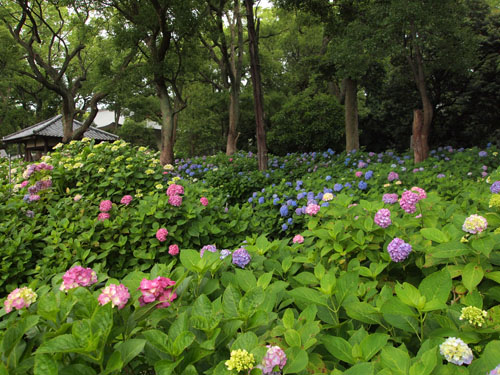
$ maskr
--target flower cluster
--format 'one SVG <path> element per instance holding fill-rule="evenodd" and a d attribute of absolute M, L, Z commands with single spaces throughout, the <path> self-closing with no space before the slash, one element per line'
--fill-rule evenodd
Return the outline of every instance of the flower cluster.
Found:
<path fill-rule="evenodd" d="M 391 214 L 390 210 L 388 209 L 383 208 L 383 209 L 378 210 L 374 218 L 374 222 L 378 225 L 383 228 L 387 228 L 392 223 L 390 218 Z"/>
<path fill-rule="evenodd" d="M 462 229 L 466 232 L 473 234 L 475 234 L 480 233 L 486 229 L 488 224 L 486 219 L 480 215 L 474 214 L 465 219 Z"/>
<path fill-rule="evenodd" d="M 28 179 L 34 172 L 44 170 L 52 170 L 53 168 L 53 166 L 43 162 L 38 164 L 33 164 L 29 165 L 23 173 L 23 177 L 24 179 Z"/>
<path fill-rule="evenodd" d="M 111 200 L 104 200 L 100 202 L 99 210 L 102 212 L 109 212 L 112 208 L 112 204 Z"/>
<path fill-rule="evenodd" d="M 36 301 L 37 295 L 31 288 L 25 287 L 17 288 L 9 294 L 7 298 L 4 302 L 5 312 L 10 313 L 13 308 L 19 310 L 25 307 L 29 307 L 29 306 Z"/>
<path fill-rule="evenodd" d="M 472 325 L 474 325 L 480 327 L 485 323 L 485 319 L 487 316 L 487 312 L 476 307 L 472 306 L 468 306 L 462 308 L 460 317 L 458 318 L 461 320 L 466 320 Z"/>
<path fill-rule="evenodd" d="M 245 248 L 240 248 L 236 250 L 235 250 L 232 255 L 232 263 L 240 267 L 241 268 L 245 268 L 246 265 L 250 262 L 251 258 L 248 252 Z"/>
<path fill-rule="evenodd" d="M 500 192 L 500 181 L 496 181 L 490 186 L 490 190 L 492 194 L 499 194 Z"/>
<path fill-rule="evenodd" d="M 410 190 L 418 195 L 418 199 L 421 200 L 427 198 L 427 194 L 426 194 L 425 190 L 419 187 L 412 187 Z"/>
<path fill-rule="evenodd" d="M 238 349 L 231 351 L 230 359 L 225 362 L 226 367 L 230 371 L 234 369 L 238 372 L 245 370 L 251 370 L 255 363 L 254 355 L 243 349 Z"/>
<path fill-rule="evenodd" d="M 200 257 L 203 257 L 205 251 L 213 252 L 213 253 L 217 252 L 217 249 L 215 245 L 204 245 L 200 251 Z"/>
<path fill-rule="evenodd" d="M 156 238 L 161 242 L 165 242 L 167 238 L 168 234 L 168 233 L 167 229 L 163 228 L 161 228 L 157 230 L 156 234 Z"/>
<path fill-rule="evenodd" d="M 298 234 L 293 237 L 292 241 L 295 245 L 295 243 L 299 243 L 300 244 L 304 242 L 304 237 L 302 235 Z"/>
<path fill-rule="evenodd" d="M 208 204 L 209 203 L 207 198 L 206 197 L 202 197 L 200 198 L 200 202 L 203 206 L 207 206 Z"/>
<path fill-rule="evenodd" d="M 309 203 L 306 208 L 305 211 L 305 213 L 311 216 L 312 216 L 316 215 L 319 211 L 320 210 L 320 206 L 314 203 Z"/>
<path fill-rule="evenodd" d="M 388 179 L 389 182 L 391 182 L 395 180 L 398 180 L 399 178 L 399 177 L 398 173 L 391 171 L 388 175 L 387 179 Z"/>
<path fill-rule="evenodd" d="M 123 196 L 120 202 L 120 203 L 125 205 L 129 205 L 133 199 L 134 198 L 130 195 L 126 195 L 124 196 Z"/>
<path fill-rule="evenodd" d="M 443 342 L 440 346 L 440 353 L 444 356 L 447 361 L 457 365 L 467 364 L 471 363 L 473 359 L 473 355 L 471 349 L 460 338 L 450 337 Z"/>
<path fill-rule="evenodd" d="M 130 295 L 127 287 L 122 284 L 117 285 L 115 284 L 110 284 L 104 288 L 98 298 L 99 305 L 104 305 L 111 302 L 113 307 L 117 306 L 121 310 L 127 303 L 130 297 Z"/>
<path fill-rule="evenodd" d="M 387 250 L 393 262 L 400 262 L 405 260 L 408 256 L 412 250 L 412 246 L 401 239 L 396 237 L 388 244 Z"/>
<path fill-rule="evenodd" d="M 387 204 L 393 204 L 397 202 L 399 198 L 398 194 L 384 194 L 382 198 L 382 201 Z"/>
<path fill-rule="evenodd" d="M 332 193 L 325 193 L 322 198 L 322 200 L 326 202 L 331 201 L 334 197 Z"/>
<path fill-rule="evenodd" d="M 170 306 L 170 302 L 177 298 L 177 294 L 169 287 L 173 286 L 177 283 L 169 278 L 161 277 L 160 276 L 153 280 L 143 279 L 140 284 L 139 290 L 141 291 L 142 295 L 139 300 L 141 306 L 157 301 L 161 302 L 163 303 L 158 304 L 156 308 L 161 308 Z"/>
<path fill-rule="evenodd" d="M 492 370 L 487 374 L 489 375 L 500 375 L 500 364 L 497 366 Z"/>
<path fill-rule="evenodd" d="M 495 194 L 493 195 L 492 195 L 489 202 L 489 206 L 490 208 L 494 207 L 496 208 L 500 208 L 500 194 Z"/>
<path fill-rule="evenodd" d="M 87 287 L 97 282 L 97 276 L 95 271 L 90 268 L 84 268 L 80 266 L 76 266 L 69 269 L 63 276 L 63 282 L 60 287 L 60 291 L 65 291 L 81 286 Z"/>
<path fill-rule="evenodd" d="M 184 186 L 173 183 L 167 189 L 166 194 L 169 198 L 168 203 L 173 206 L 178 207 L 182 204 L 182 198 L 181 194 L 184 194 Z"/>
<path fill-rule="evenodd" d="M 405 212 L 410 213 L 415 213 L 416 211 L 416 205 L 420 199 L 418 194 L 411 191 L 404 191 L 399 201 L 401 207 Z"/>
<path fill-rule="evenodd" d="M 179 252 L 179 248 L 177 244 L 173 244 L 169 246 L 168 254 L 169 252 L 169 254 L 174 256 L 178 254 Z"/>
<path fill-rule="evenodd" d="M 262 361 L 262 365 L 257 367 L 262 368 L 262 373 L 268 375 L 275 374 L 275 373 L 279 374 L 286 364 L 287 358 L 285 352 L 278 346 L 272 346 L 268 345 L 267 347 L 268 349 Z"/>

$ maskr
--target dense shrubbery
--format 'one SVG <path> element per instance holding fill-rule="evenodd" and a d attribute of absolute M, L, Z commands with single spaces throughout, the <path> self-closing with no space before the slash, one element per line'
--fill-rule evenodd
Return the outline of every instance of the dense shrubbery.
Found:
<path fill-rule="evenodd" d="M 115 373 L 172 374 L 227 374 L 253 367 L 252 374 L 282 370 L 283 374 L 379 374 L 383 375 L 486 374 L 500 364 L 500 270 L 500 182 L 499 156 L 496 148 L 463 150 L 441 149 L 416 169 L 407 155 L 360 153 L 336 155 L 333 151 L 271 158 L 269 172 L 254 172 L 255 158 L 250 154 L 211 157 L 179 161 L 176 168 L 161 167 L 154 153 L 119 142 L 99 145 L 86 141 L 67 144 L 33 167 L 17 165 L 13 182 L 0 185 L 0 216 L 0 247 L 2 256 L 1 295 L 7 297 L 0 324 L 1 356 L 0 373 L 31 374 L 111 374 Z M 382 195 L 393 193 L 402 201 L 391 204 Z M 0 164 L 2 174 L 8 169 Z"/>

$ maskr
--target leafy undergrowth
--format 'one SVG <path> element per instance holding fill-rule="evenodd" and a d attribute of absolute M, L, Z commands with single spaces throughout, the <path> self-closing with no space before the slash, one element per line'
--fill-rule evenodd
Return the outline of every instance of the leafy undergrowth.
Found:
<path fill-rule="evenodd" d="M 177 162 L 176 167 L 160 165 L 156 155 L 144 148 L 133 148 L 121 141 L 99 145 L 87 140 L 62 146 L 38 164 L 16 166 L 11 184 L 6 178 L 0 185 L 1 296 L 5 296 L 0 323 L 1 353 L 0 374 L 227 374 L 231 373 L 336 374 L 424 375 L 435 374 L 487 374 L 500 364 L 500 213 L 500 175 L 498 149 L 455 150 L 449 147 L 436 150 L 428 160 L 415 168 L 409 155 L 361 153 L 336 154 L 332 151 L 270 159 L 269 172 L 255 172 L 256 160 L 252 154 L 222 155 Z M 8 163 L 0 163 L 1 174 L 8 175 Z"/>

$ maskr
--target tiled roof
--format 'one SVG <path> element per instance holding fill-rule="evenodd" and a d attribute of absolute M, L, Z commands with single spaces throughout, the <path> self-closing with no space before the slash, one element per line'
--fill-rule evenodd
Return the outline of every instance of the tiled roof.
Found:
<path fill-rule="evenodd" d="M 1 138 L 3 142 L 15 141 L 31 137 L 37 135 L 61 138 L 63 137 L 63 132 L 62 115 L 58 115 L 54 117 Z M 89 127 L 82 137 L 105 141 L 113 141 L 119 138 L 118 136 L 96 128 L 94 127 Z M 73 126 L 73 131 L 79 128 L 84 124 L 74 119 Z"/>

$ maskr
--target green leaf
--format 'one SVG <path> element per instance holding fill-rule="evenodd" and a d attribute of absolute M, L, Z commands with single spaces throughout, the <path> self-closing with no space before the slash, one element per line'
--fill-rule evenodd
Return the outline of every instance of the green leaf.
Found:
<path fill-rule="evenodd" d="M 346 300 L 343 306 L 345 308 L 347 315 L 353 319 L 369 324 L 381 324 L 382 320 L 382 314 L 373 306 L 366 302 L 359 302 L 356 297 L 351 300 Z"/>
<path fill-rule="evenodd" d="M 359 363 L 353 366 L 343 373 L 345 375 L 373 375 L 374 373 L 374 365 L 373 363 L 369 363 L 363 362 L 364 363 Z"/>
<path fill-rule="evenodd" d="M 437 356 L 437 346 L 431 349 L 423 353 L 423 354 L 410 368 L 409 375 L 430 375 L 436 366 L 438 361 Z"/>
<path fill-rule="evenodd" d="M 225 317 L 230 318 L 239 317 L 238 308 L 241 297 L 240 293 L 230 284 L 225 290 L 223 296 L 222 302 L 224 315 Z"/>
<path fill-rule="evenodd" d="M 0 362 L 0 375 L 9 375 L 8 370 L 4 363 L 2 362 Z"/>
<path fill-rule="evenodd" d="M 283 374 L 291 374 L 298 373 L 304 370 L 307 366 L 309 360 L 307 352 L 303 350 L 298 347 L 292 347 L 285 351 L 287 358 L 287 362 L 283 370 Z"/>
<path fill-rule="evenodd" d="M 265 298 L 265 294 L 263 290 L 259 287 L 255 287 L 246 293 L 243 297 L 239 302 L 239 311 L 242 316 L 248 316 L 254 313 L 258 306 L 264 302 Z"/>
<path fill-rule="evenodd" d="M 410 358 L 408 354 L 404 351 L 398 348 L 392 347 L 386 347 L 382 349 L 381 356 L 381 364 L 385 367 L 390 369 L 396 375 L 407 375 L 410 367 Z"/>
<path fill-rule="evenodd" d="M 339 277 L 336 284 L 336 289 L 335 294 L 337 298 L 339 304 L 342 304 L 348 295 L 356 295 L 358 287 L 359 281 L 359 273 L 356 271 L 348 271 Z"/>
<path fill-rule="evenodd" d="M 59 308 L 56 297 L 54 293 L 51 292 L 44 295 L 39 299 L 37 309 L 37 313 L 44 318 L 51 321 L 55 323 L 57 322 L 57 315 Z"/>
<path fill-rule="evenodd" d="M 421 300 L 421 295 L 417 288 L 412 285 L 408 283 L 404 282 L 402 286 L 399 282 L 395 287 L 395 291 L 397 296 L 401 301 L 407 305 L 412 307 L 419 308 L 420 298 Z"/>
<path fill-rule="evenodd" d="M 64 334 L 49 340 L 42 343 L 35 353 L 38 354 L 43 354 L 62 353 L 66 353 L 75 352 L 79 353 L 89 351 L 85 348 L 81 347 L 75 337 L 70 334 Z"/>
<path fill-rule="evenodd" d="M 292 329 L 288 329 L 285 333 L 284 335 L 286 343 L 291 347 L 295 346 L 300 347 L 301 347 L 301 337 L 299 333 L 296 330 Z"/>
<path fill-rule="evenodd" d="M 437 300 L 441 303 L 446 303 L 449 295 L 452 289 L 452 280 L 449 273 L 447 269 L 442 269 L 441 271 L 435 272 L 431 274 L 424 278 L 420 284 L 418 289 L 423 296 L 425 296 L 427 301 Z"/>
<path fill-rule="evenodd" d="M 107 362 L 106 367 L 104 371 L 101 375 L 109 374 L 116 371 L 121 371 L 124 365 L 123 362 L 121 354 L 119 351 L 114 351 L 112 355 L 109 358 Z"/>
<path fill-rule="evenodd" d="M 34 375 L 58 375 L 58 366 L 56 361 L 53 356 L 46 354 L 39 354 L 35 356 Z"/>
<path fill-rule="evenodd" d="M 423 237 L 429 240 L 440 243 L 445 243 L 450 241 L 450 238 L 444 233 L 440 230 L 436 228 L 424 228 L 420 230 L 420 232 Z"/>
<path fill-rule="evenodd" d="M 255 333 L 254 333 L 250 331 L 238 336 L 231 346 L 231 351 L 233 350 L 242 349 L 246 350 L 249 352 L 255 347 L 258 345 L 258 339 Z"/>
<path fill-rule="evenodd" d="M 167 353 L 169 349 L 168 349 L 167 345 L 168 341 L 168 336 L 164 332 L 157 330 L 147 330 L 149 331 L 144 331 L 143 334 L 149 344 L 153 346 L 157 349 L 165 353 Z"/>
<path fill-rule="evenodd" d="M 180 260 L 182 265 L 187 269 L 193 272 L 197 272 L 200 270 L 198 266 L 197 265 L 201 258 L 200 257 L 200 253 L 197 251 L 189 249 L 184 249 L 184 250 L 180 252 Z"/>
<path fill-rule="evenodd" d="M 119 343 L 116 345 L 115 349 L 121 353 L 122 362 L 125 367 L 128 363 L 142 352 L 147 341 L 143 339 L 130 339 Z"/>
<path fill-rule="evenodd" d="M 183 351 L 191 345 L 195 338 L 195 335 L 191 332 L 189 331 L 185 331 L 176 337 L 171 349 L 169 353 L 170 354 L 174 357 L 176 357 L 180 355 Z"/>
<path fill-rule="evenodd" d="M 174 362 L 173 362 L 169 360 L 162 360 L 158 361 L 154 364 L 155 374 L 158 375 L 171 375 L 177 366 L 183 359 L 183 357 L 181 357 L 181 358 Z"/>
<path fill-rule="evenodd" d="M 441 244 L 435 247 L 429 249 L 428 254 L 430 256 L 437 259 L 451 259 L 459 256 L 472 254 L 472 252 L 470 248 L 464 244 L 457 241 L 458 242 L 449 242 Z"/>
<path fill-rule="evenodd" d="M 38 324 L 40 317 L 35 315 L 28 315 L 13 326 L 9 327 L 5 333 L 2 340 L 3 352 L 2 354 L 8 357 L 14 348 L 25 333 L 31 328 Z"/>
<path fill-rule="evenodd" d="M 292 309 L 288 309 L 284 312 L 282 320 L 284 327 L 288 329 L 292 329 L 294 326 L 294 316 L 293 311 Z"/>
<path fill-rule="evenodd" d="M 257 282 L 254 274 L 252 271 L 246 270 L 236 269 L 235 273 L 238 284 L 243 291 L 247 292 L 251 289 L 257 286 Z"/>
<path fill-rule="evenodd" d="M 65 367 L 61 370 L 59 371 L 59 375 L 94 375 L 97 373 L 91 367 L 81 364 L 72 364 L 74 365 L 69 365 Z"/>
<path fill-rule="evenodd" d="M 404 304 L 395 297 L 391 297 L 382 305 L 381 310 L 383 314 L 384 319 L 390 324 L 407 332 L 413 333 L 418 332 L 419 326 L 418 321 L 414 318 L 417 314 L 408 306 Z"/>
<path fill-rule="evenodd" d="M 485 277 L 491 280 L 495 281 L 495 282 L 500 284 L 500 271 L 494 271 L 492 272 L 487 272 L 485 275 Z"/>
<path fill-rule="evenodd" d="M 389 338 L 389 335 L 378 333 L 366 336 L 361 342 L 360 345 L 362 352 L 363 360 L 368 361 L 385 346 Z"/>
<path fill-rule="evenodd" d="M 304 302 L 308 304 L 312 304 L 311 303 L 327 307 L 326 296 L 315 290 L 310 288 L 304 287 L 300 287 L 292 289 L 288 292 L 293 299 Z"/>
<path fill-rule="evenodd" d="M 481 238 L 479 238 L 471 240 L 471 244 L 472 248 L 480 252 L 488 258 L 490 254 L 494 247 L 497 242 L 493 236 L 489 234 L 489 236 Z M 494 237 L 498 238 L 498 235 Z"/>
<path fill-rule="evenodd" d="M 487 374 L 496 367 L 499 363 L 500 344 L 500 340 L 494 340 L 489 342 L 486 346 L 479 359 L 474 359 L 469 368 L 471 374 Z"/>
<path fill-rule="evenodd" d="M 257 282 L 257 286 L 260 287 L 265 290 L 271 281 L 272 279 L 273 273 L 272 271 L 263 274 L 260 276 Z"/>
<path fill-rule="evenodd" d="M 351 364 L 355 364 L 355 360 L 352 354 L 352 346 L 344 339 L 340 337 L 332 336 L 324 336 L 322 340 L 323 344 L 330 353 L 335 357 L 343 361 Z"/>
<path fill-rule="evenodd" d="M 484 275 L 484 271 L 480 265 L 473 263 L 468 263 L 464 268 L 462 275 L 462 281 L 465 287 L 470 291 L 474 290 L 478 284 L 482 281 Z"/>

